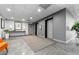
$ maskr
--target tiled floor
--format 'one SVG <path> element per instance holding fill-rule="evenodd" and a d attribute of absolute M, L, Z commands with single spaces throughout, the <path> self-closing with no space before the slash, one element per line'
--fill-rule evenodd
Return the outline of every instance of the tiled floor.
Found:
<path fill-rule="evenodd" d="M 72 40 L 70 43 L 66 44 L 58 43 L 54 41 L 51 41 L 55 43 L 54 44 L 50 44 L 50 45 L 40 50 L 41 51 L 34 52 L 31 48 L 25 41 L 26 40 L 22 39 L 23 37 L 17 37 L 13 37 L 11 41 L 11 39 L 7 42 L 9 42 L 9 44 L 8 51 L 9 49 L 8 55 L 66 55 L 79 54 L 79 46 L 77 46 L 72 42 L 76 42 Z M 33 40 L 35 38 L 36 39 L 40 38 L 35 36 L 32 36 L 31 35 L 31 39 L 33 37 Z M 27 35 L 26 38 L 28 37 Z M 24 39 L 25 37 L 24 35 Z M 29 39 L 30 39 L 30 38 L 29 37 Z M 73 45 L 72 46 L 72 44 L 73 44 Z"/>
<path fill-rule="evenodd" d="M 14 37 L 16 38 L 11 38 L 13 39 L 8 41 L 9 43 L 8 52 L 9 50 L 8 55 L 25 55 L 23 54 L 30 55 L 28 54 L 32 55 L 33 53 L 33 52 L 27 44 L 28 43 L 25 43 L 23 39 L 19 39 L 19 37 Z"/>
<path fill-rule="evenodd" d="M 9 49 L 8 55 L 13 55 L 11 54 L 16 55 L 21 55 L 22 54 L 29 55 L 33 54 L 34 55 L 47 55 L 60 54 L 65 54 L 67 53 L 63 50 L 64 49 L 58 46 L 59 44 L 53 41 L 51 41 L 55 43 L 54 44 L 50 44 L 50 45 L 40 50 L 41 51 L 34 52 L 31 48 L 25 41 L 24 39 L 27 39 L 29 37 L 29 41 L 31 39 L 35 39 L 36 43 L 37 42 L 39 43 L 39 41 L 41 45 L 41 43 L 38 39 L 40 38 L 35 36 L 32 36 L 28 37 L 30 36 L 25 36 L 23 37 L 19 37 L 11 38 L 14 40 L 9 40 L 9 45 L 8 49 Z M 64 44 L 65 45 L 60 45 L 65 48 L 66 45 Z M 49 39 L 49 41 L 50 41 L 50 40 Z M 58 44 L 58 45 L 57 46 L 57 44 Z M 36 41 L 36 40 L 37 40 L 37 41 Z"/>
<path fill-rule="evenodd" d="M 31 48 L 34 52 L 38 52 L 38 51 L 43 49 L 47 47 L 47 46 L 51 46 L 50 45 L 55 43 L 55 41 L 49 40 L 45 38 L 34 36 L 27 36 L 23 37 L 20 37 L 25 40 L 25 41 L 28 45 L 30 48 L 31 46 Z"/>
<path fill-rule="evenodd" d="M 73 39 L 66 45 L 66 49 L 65 50 L 71 54 L 73 54 L 76 55 L 74 54 L 79 55 L 79 45 L 75 44 L 77 43 L 75 38 Z M 79 43 L 78 42 L 78 44 L 79 44 Z"/>

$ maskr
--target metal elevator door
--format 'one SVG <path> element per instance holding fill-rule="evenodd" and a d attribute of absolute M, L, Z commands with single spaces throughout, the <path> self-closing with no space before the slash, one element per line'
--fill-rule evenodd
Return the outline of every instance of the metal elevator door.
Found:
<path fill-rule="evenodd" d="M 53 20 L 48 20 L 47 23 L 47 38 L 48 38 L 52 39 L 53 37 Z"/>

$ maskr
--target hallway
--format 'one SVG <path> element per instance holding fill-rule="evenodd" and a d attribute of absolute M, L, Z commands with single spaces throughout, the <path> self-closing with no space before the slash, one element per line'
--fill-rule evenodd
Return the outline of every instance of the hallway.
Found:
<path fill-rule="evenodd" d="M 72 37 L 76 38 L 75 35 L 76 37 L 75 31 L 73 31 L 71 30 L 74 24 L 77 20 L 78 19 L 79 19 L 78 15 L 77 11 L 78 13 L 77 7 L 79 10 L 79 4 L 75 5 L 71 4 L 72 5 L 68 4 L 67 5 L 65 4 L 36 4 L 1 4 L 0 7 L 0 29 L 1 45 L 0 44 L 2 50 L 2 48 L 3 46 L 3 52 L 8 46 L 8 55 L 66 55 L 79 54 L 79 46 L 76 46 L 75 42 L 76 41 L 72 39 Z M 6 47 L 4 48 L 4 45 L 3 42 L 6 43 Z M 2 51 L 0 53 L 0 55 L 2 55 Z M 7 42 L 8 40 L 8 44 Z"/>

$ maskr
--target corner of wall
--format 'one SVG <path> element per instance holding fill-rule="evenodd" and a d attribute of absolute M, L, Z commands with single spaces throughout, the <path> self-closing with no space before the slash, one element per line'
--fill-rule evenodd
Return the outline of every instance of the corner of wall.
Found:
<path fill-rule="evenodd" d="M 75 20 L 75 18 L 71 12 L 67 9 L 66 10 L 66 43 L 70 42 L 71 41 L 73 36 L 74 36 L 73 31 L 72 33 L 71 28 L 73 24 L 73 23 Z"/>

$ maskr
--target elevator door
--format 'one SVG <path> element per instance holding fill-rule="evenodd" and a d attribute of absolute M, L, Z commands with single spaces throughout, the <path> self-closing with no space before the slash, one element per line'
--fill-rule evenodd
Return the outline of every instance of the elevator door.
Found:
<path fill-rule="evenodd" d="M 48 38 L 52 39 L 53 37 L 53 20 L 48 20 L 47 23 L 47 38 Z"/>

